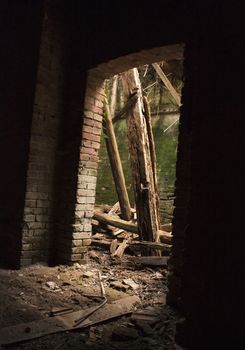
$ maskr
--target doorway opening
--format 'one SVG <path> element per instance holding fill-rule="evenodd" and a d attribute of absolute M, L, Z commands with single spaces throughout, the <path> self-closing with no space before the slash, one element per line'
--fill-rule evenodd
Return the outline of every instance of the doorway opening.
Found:
<path fill-rule="evenodd" d="M 168 290 L 168 261 L 172 245 L 171 223 L 173 215 L 173 207 L 176 154 L 178 135 L 178 119 L 179 111 L 152 63 L 156 63 L 171 83 L 177 94 L 181 93 L 181 80 L 183 57 L 183 45 L 174 45 L 167 47 L 157 48 L 113 60 L 89 71 L 85 100 L 81 143 L 79 147 L 79 164 L 72 176 L 72 195 L 77 198 L 72 203 L 72 213 L 68 212 L 65 200 L 70 199 L 68 191 L 64 191 L 64 212 L 68 215 L 59 215 L 64 225 L 69 224 L 69 231 L 65 231 L 65 242 L 61 236 L 62 249 L 58 256 L 73 266 L 57 266 L 50 268 L 45 266 L 31 267 L 31 273 L 28 269 L 22 274 L 16 273 L 12 275 L 22 288 L 29 286 L 21 296 L 24 301 L 31 295 L 33 299 L 40 293 L 40 304 L 49 303 L 52 316 L 58 311 L 68 312 L 74 319 L 68 317 L 69 321 L 83 322 L 84 309 L 89 309 L 93 314 L 91 318 L 84 320 L 92 327 L 86 327 L 83 333 L 75 332 L 57 334 L 57 340 L 63 344 L 62 335 L 76 346 L 82 343 L 100 348 L 120 348 L 119 342 L 124 341 L 124 346 L 137 349 L 165 344 L 170 348 L 174 341 L 174 324 L 176 319 L 171 308 L 166 305 L 166 297 Z M 118 201 L 114 191 L 110 198 L 105 196 L 114 186 L 110 172 L 110 166 L 105 154 L 105 142 L 108 138 L 104 131 L 100 137 L 101 126 L 106 115 L 103 110 L 105 97 L 111 105 L 111 96 L 110 92 L 113 77 L 118 76 L 117 115 L 123 107 L 125 102 L 120 94 L 123 73 L 137 68 L 141 85 L 141 92 L 146 97 L 151 109 L 151 122 L 155 146 L 157 175 L 160 201 L 160 216 L 159 231 L 165 231 L 165 235 L 157 240 L 142 240 L 138 233 L 132 230 L 138 226 L 138 214 L 137 203 L 135 199 L 134 178 L 131 174 L 131 166 L 129 160 L 132 155 L 128 142 L 128 127 L 125 114 L 122 120 L 114 123 L 116 136 L 126 181 L 126 187 L 129 197 L 131 212 L 130 220 L 122 219 L 119 205 L 114 206 Z M 96 222 L 94 204 L 96 209 L 100 206 L 104 214 L 108 215 L 116 221 L 127 221 L 131 230 L 114 226 L 110 223 Z M 37 340 L 29 330 L 20 336 L 25 339 L 33 339 L 35 347 L 42 346 L 42 340 Z M 146 184 L 142 182 L 143 204 L 152 200 L 151 191 L 147 191 Z M 45 324 L 44 334 L 48 335 L 52 328 L 48 329 Z M 98 150 L 102 141 L 100 160 L 98 162 Z M 74 316 L 74 311 L 79 312 L 82 318 L 78 320 L 78 315 Z M 148 176 L 154 170 L 148 165 Z M 99 176 L 97 180 L 97 168 L 99 164 Z M 105 300 L 107 304 L 103 310 Z M 137 137 L 132 138 L 138 141 Z"/>
<path fill-rule="evenodd" d="M 161 223 L 167 224 L 172 222 L 173 214 L 173 204 L 176 174 L 176 163 L 178 140 L 178 127 L 180 110 L 173 99 L 169 91 L 151 64 L 147 64 L 138 68 L 143 95 L 146 97 L 149 102 L 151 113 L 151 119 L 157 162 L 157 170 L 158 188 L 160 200 L 160 213 Z M 132 178 L 130 164 L 130 157 L 128 145 L 127 132 L 126 115 L 120 113 L 124 105 L 124 101 L 122 81 L 123 77 L 119 74 L 105 81 L 105 91 L 110 105 L 113 86 L 113 82 L 118 79 L 116 96 L 116 109 L 113 118 L 113 123 L 120 155 L 123 167 L 127 190 L 129 195 L 130 202 L 134 208 L 134 197 L 132 185 Z M 118 198 L 110 166 L 110 162 L 106 148 L 106 142 L 107 136 L 105 132 L 102 132 L 101 139 L 101 145 L 99 153 L 99 163 L 95 204 L 102 206 L 107 210 L 117 202 Z M 183 68 L 183 60 L 179 60 L 163 61 L 158 63 L 171 82 L 179 96 L 181 97 Z"/>

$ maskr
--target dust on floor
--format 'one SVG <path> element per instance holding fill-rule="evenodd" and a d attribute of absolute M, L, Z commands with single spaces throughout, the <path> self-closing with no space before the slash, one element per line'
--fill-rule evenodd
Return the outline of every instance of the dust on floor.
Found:
<path fill-rule="evenodd" d="M 78 349 L 153 349 L 180 349 L 174 342 L 176 316 L 175 312 L 165 304 L 165 300 L 167 289 L 166 279 L 167 271 L 165 267 L 150 267 L 139 264 L 128 255 L 124 255 L 121 259 L 111 256 L 98 248 L 89 252 L 86 265 L 81 265 L 76 263 L 72 266 L 61 266 L 49 267 L 41 264 L 37 264 L 18 270 L 8 270 L 0 269 L 0 328 L 19 324 L 25 322 L 39 320 L 49 316 L 52 310 L 57 309 L 70 308 L 74 311 L 94 306 L 100 302 L 99 298 L 93 297 L 101 294 L 98 273 L 100 271 L 107 298 L 109 303 L 130 295 L 138 295 L 142 303 L 133 311 L 132 315 L 128 315 L 99 324 L 77 331 L 59 333 L 17 344 L 2 346 L 2 349 L 18 350 L 25 349 L 55 350 Z M 133 316 L 135 312 L 147 309 L 156 314 L 156 322 L 139 322 Z"/>

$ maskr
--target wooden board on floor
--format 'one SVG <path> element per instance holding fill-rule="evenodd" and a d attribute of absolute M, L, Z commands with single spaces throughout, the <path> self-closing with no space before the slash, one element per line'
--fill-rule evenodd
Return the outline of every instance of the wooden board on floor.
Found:
<path fill-rule="evenodd" d="M 154 256 L 144 256 L 140 257 L 134 257 L 132 260 L 137 263 L 139 263 L 146 266 L 162 266 L 167 267 L 168 257 Z"/>
<path fill-rule="evenodd" d="M 66 331 L 70 331 L 87 327 L 99 323 L 109 320 L 113 318 L 122 316 L 126 314 L 130 314 L 136 304 L 140 303 L 139 297 L 135 296 L 129 296 L 105 305 L 90 316 L 77 327 L 73 327 L 75 320 L 85 315 L 90 311 L 92 311 L 95 307 L 70 313 L 62 316 L 57 316 L 20 324 L 0 329 L 0 345 L 4 345 L 11 344 L 38 338 L 43 336 Z"/>

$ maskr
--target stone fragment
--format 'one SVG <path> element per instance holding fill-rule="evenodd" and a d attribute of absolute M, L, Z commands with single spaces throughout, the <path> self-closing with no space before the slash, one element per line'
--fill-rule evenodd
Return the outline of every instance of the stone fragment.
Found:
<path fill-rule="evenodd" d="M 139 287 L 140 286 L 131 279 L 124 279 L 123 282 L 124 284 L 129 286 L 130 287 L 134 290 L 137 290 Z"/>
<path fill-rule="evenodd" d="M 83 273 L 83 277 L 87 278 L 91 278 L 94 277 L 94 273 L 90 271 L 87 271 Z"/>
<path fill-rule="evenodd" d="M 54 291 L 52 292 L 60 291 L 60 288 L 55 282 L 51 281 L 47 281 L 43 287 L 45 289 L 49 291 Z"/>
<path fill-rule="evenodd" d="M 129 286 L 124 284 L 119 281 L 114 281 L 110 283 L 110 287 L 114 288 L 118 290 L 126 291 L 129 287 Z"/>

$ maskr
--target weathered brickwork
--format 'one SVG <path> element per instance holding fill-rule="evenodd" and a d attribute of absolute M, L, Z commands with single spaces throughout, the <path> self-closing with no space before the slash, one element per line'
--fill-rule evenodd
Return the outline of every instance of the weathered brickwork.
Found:
<path fill-rule="evenodd" d="M 62 112 L 62 100 L 64 73 L 63 65 L 64 63 L 64 47 L 63 32 L 60 28 L 58 19 L 53 12 L 52 8 L 47 8 L 44 16 L 38 66 L 36 87 L 31 130 L 29 158 L 26 183 L 25 204 L 23 219 L 21 259 L 21 266 L 33 263 L 37 261 L 48 261 L 50 252 L 51 237 L 53 232 L 55 193 L 56 162 L 58 146 L 59 134 Z"/>
<path fill-rule="evenodd" d="M 65 215 L 63 222 L 59 226 L 59 245 L 57 251 L 57 260 L 68 262 L 83 261 L 89 245 L 91 244 L 91 237 L 92 227 L 91 223 L 94 209 L 98 162 L 98 152 L 100 145 L 100 135 L 102 126 L 103 110 L 103 101 L 104 97 L 103 80 L 98 80 L 94 81 L 88 77 L 82 120 L 81 132 L 79 135 L 80 145 L 76 144 L 79 148 L 79 154 L 77 160 L 75 173 L 71 174 L 73 178 L 70 182 L 74 188 L 73 193 L 73 201 L 69 215 Z"/>
<path fill-rule="evenodd" d="M 58 191 L 59 204 L 56 209 L 56 218 L 54 247 L 55 261 L 70 263 L 77 261 L 83 261 L 91 241 L 92 225 L 91 225 L 94 208 L 98 161 L 98 152 L 100 145 L 100 137 L 102 125 L 104 92 L 103 85 L 103 79 L 99 79 L 89 75 L 84 90 L 86 93 L 83 102 L 80 95 L 76 93 L 72 94 L 67 106 L 70 115 L 72 111 L 75 122 L 71 124 L 65 121 L 65 132 L 62 138 L 62 150 L 64 155 L 60 161 L 59 170 L 61 177 L 57 185 Z M 76 78 L 75 83 L 72 80 L 72 91 L 78 88 L 79 82 Z M 78 73 L 73 73 L 77 77 Z M 75 112 L 80 109 L 80 113 Z"/>
<path fill-rule="evenodd" d="M 29 142 L 36 77 L 36 68 L 38 61 L 38 56 L 40 43 L 42 16 L 42 7 L 40 2 L 26 3 L 15 2 L 10 4 L 4 1 L 0 3 L 1 50 L 0 57 L 1 66 L 0 87 L 1 94 L 0 103 L 0 157 L 1 161 L 0 184 L 0 265 L 9 266 L 13 268 L 19 267 L 21 247 L 23 210 L 25 197 L 25 192 L 26 176 L 28 160 Z"/>

